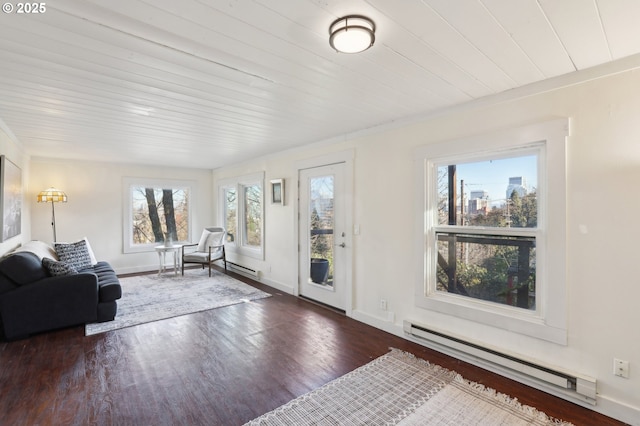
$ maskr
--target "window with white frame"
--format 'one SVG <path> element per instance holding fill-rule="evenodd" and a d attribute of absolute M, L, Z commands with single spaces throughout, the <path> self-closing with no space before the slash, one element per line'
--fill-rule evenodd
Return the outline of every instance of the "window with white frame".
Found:
<path fill-rule="evenodd" d="M 259 259 L 264 259 L 263 252 L 264 243 L 263 239 L 264 195 L 264 172 L 234 178 L 230 178 L 219 181 L 218 186 L 219 207 L 218 211 L 219 217 L 219 223 L 222 223 L 227 231 L 227 240 L 225 245 L 228 250 L 243 255 Z"/>
<path fill-rule="evenodd" d="M 566 345 L 565 269 L 565 143 L 568 125 L 566 119 L 551 122 L 423 147 L 418 150 L 416 175 L 420 182 L 418 198 L 420 207 L 416 215 L 420 231 L 420 279 L 417 285 L 417 304 L 424 308 Z"/>
<path fill-rule="evenodd" d="M 124 178 L 124 185 L 124 237 L 124 253 L 150 251 L 159 244 L 169 241 L 176 243 L 189 241 L 191 233 L 191 198 L 193 182 L 185 181 L 169 181 L 154 179 L 132 178 Z"/>

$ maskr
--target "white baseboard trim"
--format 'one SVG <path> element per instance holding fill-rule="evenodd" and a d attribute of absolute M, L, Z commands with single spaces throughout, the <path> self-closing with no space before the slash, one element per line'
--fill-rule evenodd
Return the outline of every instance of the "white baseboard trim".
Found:
<path fill-rule="evenodd" d="M 462 354 L 458 352 L 454 353 L 442 348 L 429 345 L 428 342 L 411 338 L 405 334 L 402 326 L 394 323 L 392 319 L 394 314 L 389 312 L 388 318 L 379 317 L 357 310 L 352 310 L 352 318 L 371 326 L 385 331 L 389 333 L 453 357 L 511 379 L 532 387 L 539 388 L 535 383 L 513 377 L 506 373 L 474 358 L 466 357 Z M 612 399 L 604 395 L 598 394 L 596 406 L 588 404 L 577 404 L 591 410 L 634 426 L 640 426 L 640 407 L 634 407 Z M 546 389 L 539 389 L 545 392 L 553 394 Z M 562 398 L 562 395 L 554 395 Z M 575 401 L 569 401 L 575 403 Z"/>
<path fill-rule="evenodd" d="M 605 415 L 616 419 L 633 426 L 640 426 L 640 408 L 628 405 L 619 401 L 613 400 L 606 396 L 598 395 L 598 405 L 593 410 Z"/>
<path fill-rule="evenodd" d="M 158 263 L 152 263 L 150 264 L 141 266 L 121 267 L 114 267 L 115 271 L 117 275 L 127 274 L 142 273 L 148 273 L 153 272 L 158 273 L 159 266 Z M 166 270 L 167 271 L 163 273 L 173 273 L 173 261 L 167 263 Z M 201 266 L 194 264 L 187 264 L 184 269 L 191 269 L 200 268 Z M 177 265 L 177 273 L 180 274 L 181 272 L 181 265 Z M 213 265 L 223 267 L 223 264 L 221 262 L 217 262 Z M 253 276 L 249 278 L 255 279 Z"/>
<path fill-rule="evenodd" d="M 157 273 L 158 269 L 158 263 L 151 264 L 142 266 L 122 267 L 116 269 L 116 274 L 118 275 L 140 273 L 153 272 Z M 294 289 L 293 287 L 280 282 L 261 277 L 260 279 L 244 274 L 239 275 L 244 275 L 253 280 L 272 287 L 277 290 L 287 294 L 294 295 Z M 173 273 L 173 266 L 169 265 L 166 273 Z M 178 274 L 180 274 L 180 265 L 178 268 Z M 238 273 L 236 270 L 232 272 Z"/>
<path fill-rule="evenodd" d="M 390 322 L 389 318 L 394 316 L 392 312 L 388 312 L 389 316 L 386 318 L 381 317 L 377 317 L 359 310 L 353 309 L 351 317 L 356 320 L 364 323 L 387 332 L 404 338 L 403 327 L 401 326 L 396 326 L 392 319 Z"/>
<path fill-rule="evenodd" d="M 260 282 L 284 293 L 292 295 L 294 294 L 294 288 L 283 283 L 266 278 L 262 277 L 259 281 Z"/>

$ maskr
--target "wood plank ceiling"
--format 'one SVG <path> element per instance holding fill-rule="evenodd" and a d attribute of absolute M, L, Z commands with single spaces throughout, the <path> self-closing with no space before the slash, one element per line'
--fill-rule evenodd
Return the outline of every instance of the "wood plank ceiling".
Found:
<path fill-rule="evenodd" d="M 0 117 L 32 156 L 205 168 L 219 167 L 263 155 L 434 112 L 508 90 L 640 53 L 640 1 L 632 0 L 101 0 L 58 0 L 47 2 L 45 14 L 0 13 Z M 376 21 L 376 45 L 361 54 L 338 54 L 328 45 L 328 27 L 337 17 L 360 13 Z"/>

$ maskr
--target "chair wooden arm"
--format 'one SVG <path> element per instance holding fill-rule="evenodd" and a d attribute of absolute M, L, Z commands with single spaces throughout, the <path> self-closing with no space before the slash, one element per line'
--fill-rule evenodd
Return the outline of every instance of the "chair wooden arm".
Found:
<path fill-rule="evenodd" d="M 183 244 L 181 247 L 181 256 L 184 257 L 185 251 L 185 247 L 191 247 L 196 246 L 199 244 L 197 243 L 193 243 L 191 244 Z"/>

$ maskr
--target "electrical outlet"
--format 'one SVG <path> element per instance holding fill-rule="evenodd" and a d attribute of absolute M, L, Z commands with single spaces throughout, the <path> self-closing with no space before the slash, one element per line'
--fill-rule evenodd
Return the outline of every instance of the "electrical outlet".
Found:
<path fill-rule="evenodd" d="M 614 359 L 613 375 L 624 378 L 629 378 L 629 362 L 624 360 L 616 359 Z"/>
<path fill-rule="evenodd" d="M 380 299 L 380 303 L 379 306 L 381 310 L 386 311 L 387 309 L 387 301 L 384 299 Z"/>

